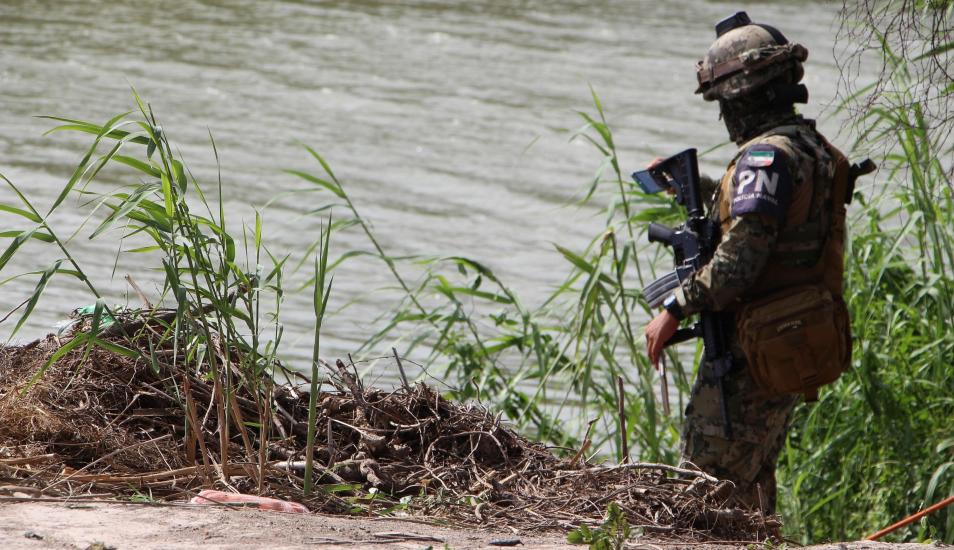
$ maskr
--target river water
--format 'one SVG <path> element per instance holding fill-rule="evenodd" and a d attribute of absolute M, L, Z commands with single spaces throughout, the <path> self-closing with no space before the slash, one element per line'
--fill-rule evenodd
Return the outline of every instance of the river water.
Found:
<path fill-rule="evenodd" d="M 60 134 L 42 135 L 53 123 L 33 115 L 57 115 L 103 122 L 112 115 L 134 108 L 131 85 L 149 102 L 196 176 L 210 186 L 217 170 L 208 137 L 213 133 L 221 156 L 227 208 L 233 223 L 252 221 L 250 205 L 261 206 L 280 191 L 302 186 L 281 169 L 318 170 L 297 142 L 311 144 L 327 158 L 390 254 L 471 256 L 493 267 L 531 306 L 563 279 L 568 267 L 551 242 L 579 250 L 602 228 L 603 218 L 596 208 L 568 206 L 588 183 L 601 160 L 591 146 L 568 139 L 581 122 L 575 110 L 592 111 L 591 85 L 605 104 L 626 172 L 640 168 L 649 159 L 693 146 L 704 149 L 727 140 L 715 106 L 694 95 L 694 64 L 714 38 L 713 24 L 737 7 L 721 2 L 600 0 L 328 1 L 182 0 L 178 2 L 3 0 L 0 15 L 0 170 L 43 206 L 50 204 L 68 179 L 89 140 Z M 838 7 L 830 3 L 763 2 L 744 6 L 755 20 L 773 23 L 811 51 L 805 78 L 813 99 L 803 110 L 833 137 L 842 124 L 830 107 L 840 77 L 832 55 Z M 382 265 L 358 261 L 345 264 L 335 277 L 333 314 L 326 324 L 324 355 L 333 357 L 352 350 L 372 332 L 375 319 L 393 305 L 393 294 L 372 291 L 391 282 Z M 121 260 L 113 276 L 117 238 L 88 239 L 90 225 L 70 245 L 99 286 L 120 302 L 127 291 L 122 276 L 130 272 L 152 297 L 159 277 L 135 258 Z M 319 198 L 310 196 L 276 203 L 264 212 L 266 237 L 275 251 L 301 250 L 318 236 L 320 218 L 302 216 Z M 51 285 L 16 341 L 41 336 L 72 309 L 94 301 L 79 286 L 64 279 Z M 312 318 L 309 291 L 289 295 L 283 308 L 288 358 L 300 368 L 310 353 Z M 36 278 L 24 278 L 0 287 L 0 316 L 30 295 Z M 4 269 L 3 277 L 48 265 L 56 257 L 51 249 L 36 248 Z M 75 198 L 51 220 L 59 233 L 70 234 L 88 212 Z M 717 175 L 734 150 L 724 146 L 702 160 L 703 171 Z M 333 255 L 368 246 L 356 232 L 336 237 Z M 0 218 L 4 230 L 24 227 L 10 216 Z M 13 205 L 17 199 L 6 189 L 1 202 Z M 0 329 L 5 338 L 14 322 L 6 321 Z"/>

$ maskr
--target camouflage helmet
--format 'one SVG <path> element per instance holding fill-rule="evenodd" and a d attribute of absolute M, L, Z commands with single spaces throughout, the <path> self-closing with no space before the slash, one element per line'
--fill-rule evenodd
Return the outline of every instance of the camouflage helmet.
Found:
<path fill-rule="evenodd" d="M 791 43 L 776 29 L 767 25 L 752 23 L 745 12 L 739 12 L 716 25 L 717 40 L 709 47 L 704 59 L 698 61 L 696 67 L 699 86 L 695 92 L 703 94 L 705 101 L 731 100 L 751 93 L 787 73 L 792 75 L 791 84 L 799 83 L 803 75 L 802 62 L 807 59 L 808 51 L 803 45 Z"/>

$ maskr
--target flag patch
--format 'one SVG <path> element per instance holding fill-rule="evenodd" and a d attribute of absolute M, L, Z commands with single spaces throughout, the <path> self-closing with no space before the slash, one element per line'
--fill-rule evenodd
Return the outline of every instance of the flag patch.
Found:
<path fill-rule="evenodd" d="M 775 152 L 770 150 L 771 151 L 750 151 L 746 159 L 747 163 L 750 167 L 767 167 L 772 165 L 774 161 Z"/>
<path fill-rule="evenodd" d="M 755 213 L 764 215 L 776 220 L 780 225 L 784 224 L 793 191 L 793 182 L 785 152 L 769 144 L 757 144 L 747 150 L 742 156 L 741 160 L 735 167 L 732 179 L 733 190 L 731 200 L 730 215 L 734 218 L 744 214 Z"/>

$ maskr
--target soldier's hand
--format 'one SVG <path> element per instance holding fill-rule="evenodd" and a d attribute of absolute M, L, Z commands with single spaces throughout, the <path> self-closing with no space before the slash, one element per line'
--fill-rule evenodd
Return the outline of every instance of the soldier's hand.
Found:
<path fill-rule="evenodd" d="M 679 322 L 669 311 L 663 310 L 646 326 L 645 331 L 647 342 L 647 352 L 649 359 L 658 371 L 659 366 L 659 362 L 665 342 L 669 340 L 675 333 L 679 326 Z"/>
<path fill-rule="evenodd" d="M 651 169 L 653 168 L 665 160 L 667 160 L 661 157 L 656 157 L 646 165 L 646 169 Z M 675 195 L 675 189 L 671 187 L 665 189 L 665 192 L 669 195 Z"/>

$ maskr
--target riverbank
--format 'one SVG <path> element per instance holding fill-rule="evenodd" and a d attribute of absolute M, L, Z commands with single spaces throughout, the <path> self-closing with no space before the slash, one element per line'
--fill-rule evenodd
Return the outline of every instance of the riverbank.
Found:
<path fill-rule="evenodd" d="M 549 550 L 586 548 L 568 544 L 560 534 L 531 534 L 520 531 L 501 531 L 449 526 L 419 518 L 409 519 L 353 518 L 294 514 L 185 505 L 163 506 L 137 504 L 73 503 L 0 502 L 0 546 L 7 549 L 130 549 L 149 550 L 259 548 L 281 549 L 328 548 L 420 549 L 426 547 L 461 549 L 499 547 L 491 543 L 520 541 L 519 547 Z M 670 549 L 730 550 L 758 547 L 744 544 L 722 544 L 667 542 L 648 539 L 635 539 L 626 546 L 635 549 Z M 951 547 L 936 545 L 851 542 L 806 547 L 815 550 L 917 550 Z"/>
<path fill-rule="evenodd" d="M 0 494 L 33 496 L 40 502 L 71 503 L 30 513 L 31 507 L 13 507 L 22 515 L 22 536 L 30 531 L 44 538 L 31 524 L 62 513 L 67 516 L 49 525 L 78 525 L 82 536 L 95 537 L 88 525 L 98 525 L 110 536 L 127 529 L 130 536 L 157 529 L 152 517 L 171 518 L 203 488 L 297 501 L 313 512 L 347 518 L 412 516 L 416 520 L 482 533 L 494 528 L 511 533 L 555 533 L 558 541 L 570 530 L 607 524 L 631 526 L 632 531 L 676 541 L 761 541 L 778 535 L 778 518 L 732 507 L 733 486 L 703 472 L 660 463 L 633 462 L 611 465 L 588 460 L 585 443 L 573 456 L 561 456 L 515 432 L 503 419 L 478 404 L 453 402 L 425 384 L 406 385 L 390 392 L 368 387 L 343 361 L 324 365 L 328 375 L 314 401 L 314 414 L 309 414 L 309 396 L 289 385 L 254 386 L 255 379 L 217 384 L 214 368 L 202 362 L 197 373 L 173 342 L 149 340 L 150 330 L 160 333 L 162 315 L 123 317 L 99 334 L 95 347 L 81 346 L 96 330 L 80 321 L 72 331 L 23 346 L 0 348 Z M 248 529 L 248 521 L 230 516 L 220 521 L 195 511 L 197 519 L 173 520 L 158 532 L 200 530 L 233 520 L 238 531 Z M 308 519 L 289 519 L 284 527 L 270 527 L 277 516 L 266 515 L 252 533 L 283 533 L 303 528 L 311 538 L 294 539 L 293 544 L 318 544 Z M 242 349 L 219 354 L 216 364 L 244 364 Z M 115 507 L 117 502 L 161 505 L 137 512 Z M 309 425 L 322 427 L 321 435 L 308 444 Z M 73 517 L 74 511 L 105 510 L 100 516 Z M 139 353 L 118 353 L 124 344 L 137 346 Z M 310 463 L 315 488 L 304 485 Z M 112 326 L 141 336 L 119 336 Z M 99 521 L 116 515 L 115 524 Z"/>

